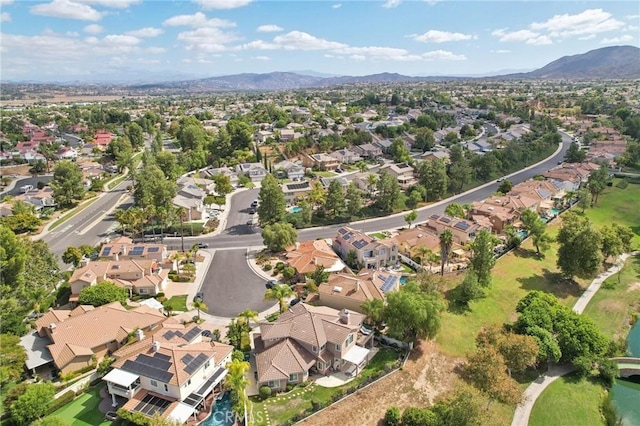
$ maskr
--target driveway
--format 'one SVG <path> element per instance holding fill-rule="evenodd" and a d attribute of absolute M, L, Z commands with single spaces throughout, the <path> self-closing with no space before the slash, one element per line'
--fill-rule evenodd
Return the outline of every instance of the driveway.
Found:
<path fill-rule="evenodd" d="M 248 189 L 250 190 L 240 191 L 232 195 L 229 210 L 225 231 L 226 234 L 235 235 L 253 234 L 256 231 L 249 226 L 248 227 L 247 222 L 252 219 L 254 215 L 249 214 L 251 203 L 258 198 L 259 189 Z"/>
<path fill-rule="evenodd" d="M 234 317 L 239 313 L 248 308 L 261 313 L 278 302 L 264 301 L 265 287 L 265 280 L 254 273 L 247 265 L 246 249 L 236 249 L 234 250 L 216 250 L 203 282 L 200 291 L 204 293 L 204 301 L 208 308 L 209 314 L 221 317 Z"/>

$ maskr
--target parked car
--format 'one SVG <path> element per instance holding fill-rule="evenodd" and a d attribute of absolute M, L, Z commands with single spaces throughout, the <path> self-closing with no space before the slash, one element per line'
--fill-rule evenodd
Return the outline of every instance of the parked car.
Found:
<path fill-rule="evenodd" d="M 259 202 L 257 199 L 255 200 L 251 203 L 251 207 L 254 208 L 256 208 L 258 206 Z"/>
<path fill-rule="evenodd" d="M 344 173 L 344 170 L 340 168 L 336 168 L 335 171 L 335 172 L 340 173 Z"/>
<path fill-rule="evenodd" d="M 212 335 L 212 334 L 211 330 L 203 330 L 201 333 L 202 336 L 207 337 L 211 337 Z"/>
<path fill-rule="evenodd" d="M 204 249 L 209 247 L 209 244 L 207 243 L 196 243 L 196 246 L 200 249 Z"/>
<path fill-rule="evenodd" d="M 204 293 L 203 292 L 199 292 L 195 295 L 194 300 L 195 301 L 203 301 L 204 295 Z"/>
<path fill-rule="evenodd" d="M 301 300 L 297 298 L 296 299 L 292 299 L 289 304 L 289 307 L 292 307 L 298 304 Z"/>
<path fill-rule="evenodd" d="M 268 280 L 265 285 L 267 289 L 271 289 L 275 287 L 278 283 L 278 281 L 276 280 Z"/>
<path fill-rule="evenodd" d="M 252 208 L 248 211 L 250 212 L 248 213 L 252 215 L 256 213 L 256 209 L 254 208 Z"/>

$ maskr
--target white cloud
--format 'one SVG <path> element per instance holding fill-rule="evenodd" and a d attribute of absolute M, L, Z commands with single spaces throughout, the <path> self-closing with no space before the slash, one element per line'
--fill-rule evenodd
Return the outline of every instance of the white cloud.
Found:
<path fill-rule="evenodd" d="M 477 36 L 466 34 L 454 32 L 450 32 L 435 30 L 430 30 L 425 33 L 421 35 L 414 34 L 409 36 L 410 37 L 417 41 L 427 43 L 438 43 L 460 41 L 468 40 L 472 39 L 477 39 Z"/>
<path fill-rule="evenodd" d="M 622 35 L 624 36 L 610 38 L 606 38 L 601 41 L 600 44 L 610 44 L 627 43 L 633 41 L 633 37 L 629 35 Z"/>
<path fill-rule="evenodd" d="M 205 27 L 179 33 L 177 37 L 179 41 L 185 42 L 187 50 L 195 50 L 207 52 L 218 52 L 228 50 L 226 44 L 239 40 L 239 37 L 234 34 L 225 32 L 216 27 Z"/>
<path fill-rule="evenodd" d="M 263 50 L 276 50 L 281 48 L 281 46 L 277 44 L 273 43 L 266 42 L 262 40 L 256 40 L 236 47 L 235 50 L 246 50 L 250 49 Z"/>
<path fill-rule="evenodd" d="M 9 22 L 11 21 L 11 17 L 9 13 L 7 12 L 1 12 L 0 15 L 0 22 Z"/>
<path fill-rule="evenodd" d="M 553 42 L 550 37 L 549 37 L 545 35 L 541 35 L 539 36 L 530 38 L 526 40 L 526 44 L 533 45 L 548 45 L 553 44 Z"/>
<path fill-rule="evenodd" d="M 195 0 L 202 8 L 206 10 L 211 9 L 231 9 L 245 6 L 252 2 L 252 0 Z"/>
<path fill-rule="evenodd" d="M 267 61 L 271 60 L 271 58 L 267 56 L 255 56 L 254 59 L 256 60 L 263 61 Z"/>
<path fill-rule="evenodd" d="M 13 3 L 15 1 L 13 0 L 0 0 L 0 5 L 5 6 Z"/>
<path fill-rule="evenodd" d="M 88 33 L 91 34 L 95 35 L 100 33 L 104 31 L 104 29 L 101 25 L 95 24 L 91 24 L 84 27 L 83 30 Z"/>
<path fill-rule="evenodd" d="M 256 30 L 258 32 L 279 32 L 283 31 L 283 28 L 277 25 L 271 24 L 266 24 L 268 25 L 263 25 L 259 26 Z"/>
<path fill-rule="evenodd" d="M 559 36 L 564 37 L 589 34 L 595 34 L 615 30 L 624 26 L 624 23 L 613 18 L 611 14 L 600 9 L 588 9 L 578 14 L 572 15 L 566 14 L 556 15 L 544 22 L 540 23 L 534 22 L 529 27 L 534 30 L 545 30 L 550 32 L 550 35 L 555 37 Z"/>
<path fill-rule="evenodd" d="M 340 3 L 336 4 L 334 4 L 330 7 L 332 8 L 335 9 L 341 8 L 342 6 L 342 4 Z"/>
<path fill-rule="evenodd" d="M 150 37 L 156 37 L 164 33 L 164 30 L 160 29 L 161 28 L 149 27 L 145 27 L 137 30 L 127 31 L 125 34 L 137 37 L 147 38 Z"/>
<path fill-rule="evenodd" d="M 499 37 L 499 41 L 504 42 L 523 42 L 533 38 L 539 37 L 540 33 L 535 32 L 528 30 L 522 30 L 511 32 L 507 32 L 506 29 L 500 29 L 492 32 L 491 34 L 495 36 Z"/>
<path fill-rule="evenodd" d="M 177 15 L 167 19 L 162 24 L 166 26 L 189 26 L 197 28 L 208 27 L 228 28 L 237 26 L 234 22 L 222 19 L 216 18 L 207 19 L 206 15 L 201 12 L 198 12 L 192 15 Z"/>
<path fill-rule="evenodd" d="M 145 50 L 149 53 L 156 54 L 160 54 L 165 53 L 167 49 L 162 47 L 149 47 Z"/>
<path fill-rule="evenodd" d="M 386 1 L 382 6 L 382 7 L 387 8 L 394 8 L 398 6 L 402 3 L 402 0 L 386 0 Z"/>
<path fill-rule="evenodd" d="M 341 43 L 329 41 L 316 37 L 304 32 L 298 31 L 291 31 L 289 33 L 275 37 L 273 41 L 284 49 L 287 50 L 322 50 L 335 49 L 343 47 L 347 47 L 347 45 Z"/>
<path fill-rule="evenodd" d="M 63 18 L 91 21 L 98 21 L 102 18 L 102 14 L 90 6 L 72 1 L 68 0 L 54 0 L 50 3 L 41 3 L 30 7 L 31 14 Z"/>
<path fill-rule="evenodd" d="M 500 49 L 498 50 L 492 50 L 489 52 L 493 53 L 502 54 L 506 54 L 511 53 L 511 51 L 506 49 Z"/>
<path fill-rule="evenodd" d="M 104 42 L 115 45 L 118 44 L 118 45 L 133 46 L 138 44 L 142 41 L 138 38 L 133 36 L 125 35 L 107 35 L 101 40 Z"/>
<path fill-rule="evenodd" d="M 112 8 L 123 9 L 127 9 L 133 4 L 137 4 L 142 3 L 142 0 L 74 0 L 80 3 L 89 4 L 102 6 Z"/>
<path fill-rule="evenodd" d="M 467 59 L 465 55 L 461 54 L 459 55 L 449 51 L 441 50 L 435 50 L 437 51 L 432 51 L 422 54 L 421 56 L 426 59 L 431 60 L 445 60 L 462 61 Z"/>

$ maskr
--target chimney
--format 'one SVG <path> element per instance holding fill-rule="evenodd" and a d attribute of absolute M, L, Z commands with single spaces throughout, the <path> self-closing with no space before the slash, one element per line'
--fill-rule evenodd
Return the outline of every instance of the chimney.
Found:
<path fill-rule="evenodd" d="M 125 245 L 121 245 L 121 252 L 123 256 L 126 256 L 127 250 Z"/>
<path fill-rule="evenodd" d="M 137 340 L 138 341 L 142 341 L 144 338 L 144 334 L 143 330 L 139 329 L 135 331 L 135 333 Z"/>
<path fill-rule="evenodd" d="M 345 309 L 344 309 L 340 311 L 339 315 L 339 319 L 341 323 L 345 324 L 349 324 L 349 320 L 350 316 L 349 312 Z"/>
<path fill-rule="evenodd" d="M 80 261 L 80 267 L 84 267 L 88 265 L 89 259 L 86 257 L 84 255 Z"/>
<path fill-rule="evenodd" d="M 115 255 L 115 260 L 118 261 L 119 261 L 119 253 L 116 252 Z"/>
<path fill-rule="evenodd" d="M 355 291 L 358 292 L 360 291 L 360 284 L 359 280 L 356 280 L 355 283 Z"/>
<path fill-rule="evenodd" d="M 157 352 L 160 348 L 160 346 L 161 346 L 159 341 L 154 341 L 152 345 L 152 350 L 153 352 Z"/>
<path fill-rule="evenodd" d="M 54 334 L 53 333 L 56 328 L 56 324 L 55 323 L 51 323 L 49 326 L 50 333 Z"/>

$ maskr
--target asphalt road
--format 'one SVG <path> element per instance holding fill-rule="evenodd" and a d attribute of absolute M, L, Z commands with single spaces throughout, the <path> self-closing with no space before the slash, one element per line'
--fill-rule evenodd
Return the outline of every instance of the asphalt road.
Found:
<path fill-rule="evenodd" d="M 249 190 L 238 192 L 231 197 L 231 204 L 224 233 L 231 235 L 241 235 L 254 234 L 255 230 L 250 227 L 247 222 L 252 219 L 254 215 L 249 214 L 252 202 L 258 198 L 259 189 L 249 189 Z"/>
<path fill-rule="evenodd" d="M 415 224 L 427 221 L 428 217 L 434 213 L 441 214 L 449 203 L 455 202 L 463 204 L 484 199 L 496 192 L 499 184 L 495 181 L 442 201 L 431 206 L 424 207 L 418 210 L 418 218 Z M 226 249 L 243 248 L 263 245 L 262 238 L 259 233 L 251 234 L 244 234 L 237 232 L 233 227 L 216 236 L 208 237 L 198 237 L 198 241 L 207 242 L 211 248 Z M 554 167 L 563 159 L 572 139 L 569 135 L 562 133 L 563 145 L 559 153 L 551 157 L 542 163 L 527 170 L 517 172 L 507 177 L 514 184 L 521 183 Z M 349 224 L 348 225 L 365 232 L 371 232 L 402 227 L 407 225 L 401 213 L 396 215 L 375 219 L 369 219 Z M 334 237 L 343 224 L 323 227 L 299 230 L 298 237 L 300 241 Z M 166 238 L 165 243 L 173 246 L 178 243 L 172 238 Z M 228 220 L 233 220 L 234 210 L 232 210 Z M 232 206 L 240 203 L 232 202 Z M 252 201 L 249 196 L 248 202 Z M 243 198 L 242 202 L 247 203 Z M 234 198 L 242 193 L 238 193 Z"/>
<path fill-rule="evenodd" d="M 11 195 L 13 196 L 22 194 L 21 187 L 27 185 L 32 185 L 35 190 L 39 181 L 47 184 L 50 182 L 53 177 L 52 173 L 47 175 L 41 175 L 34 177 L 28 177 L 17 180 L 13 189 L 12 190 L 0 193 L 0 198 L 1 198 L 7 195 Z"/>
<path fill-rule="evenodd" d="M 112 214 L 104 215 L 108 212 L 117 204 L 121 197 L 127 194 L 126 189 L 127 185 L 131 185 L 131 181 L 125 180 L 115 188 L 105 194 L 77 214 L 42 237 L 42 238 L 49 246 L 52 252 L 60 256 L 68 246 L 77 246 L 86 244 L 95 246 L 106 236 L 110 228 L 116 223 Z M 126 204 L 119 207 L 126 207 L 129 197 L 122 202 Z"/>
<path fill-rule="evenodd" d="M 236 250 L 220 250 L 216 251 L 200 289 L 204 294 L 204 302 L 208 307 L 208 314 L 223 317 L 235 317 L 239 313 L 248 308 L 260 312 L 272 307 L 275 303 L 271 301 L 265 302 L 264 295 L 266 290 L 265 280 L 257 275 L 247 266 L 246 249 L 238 249 Z"/>

